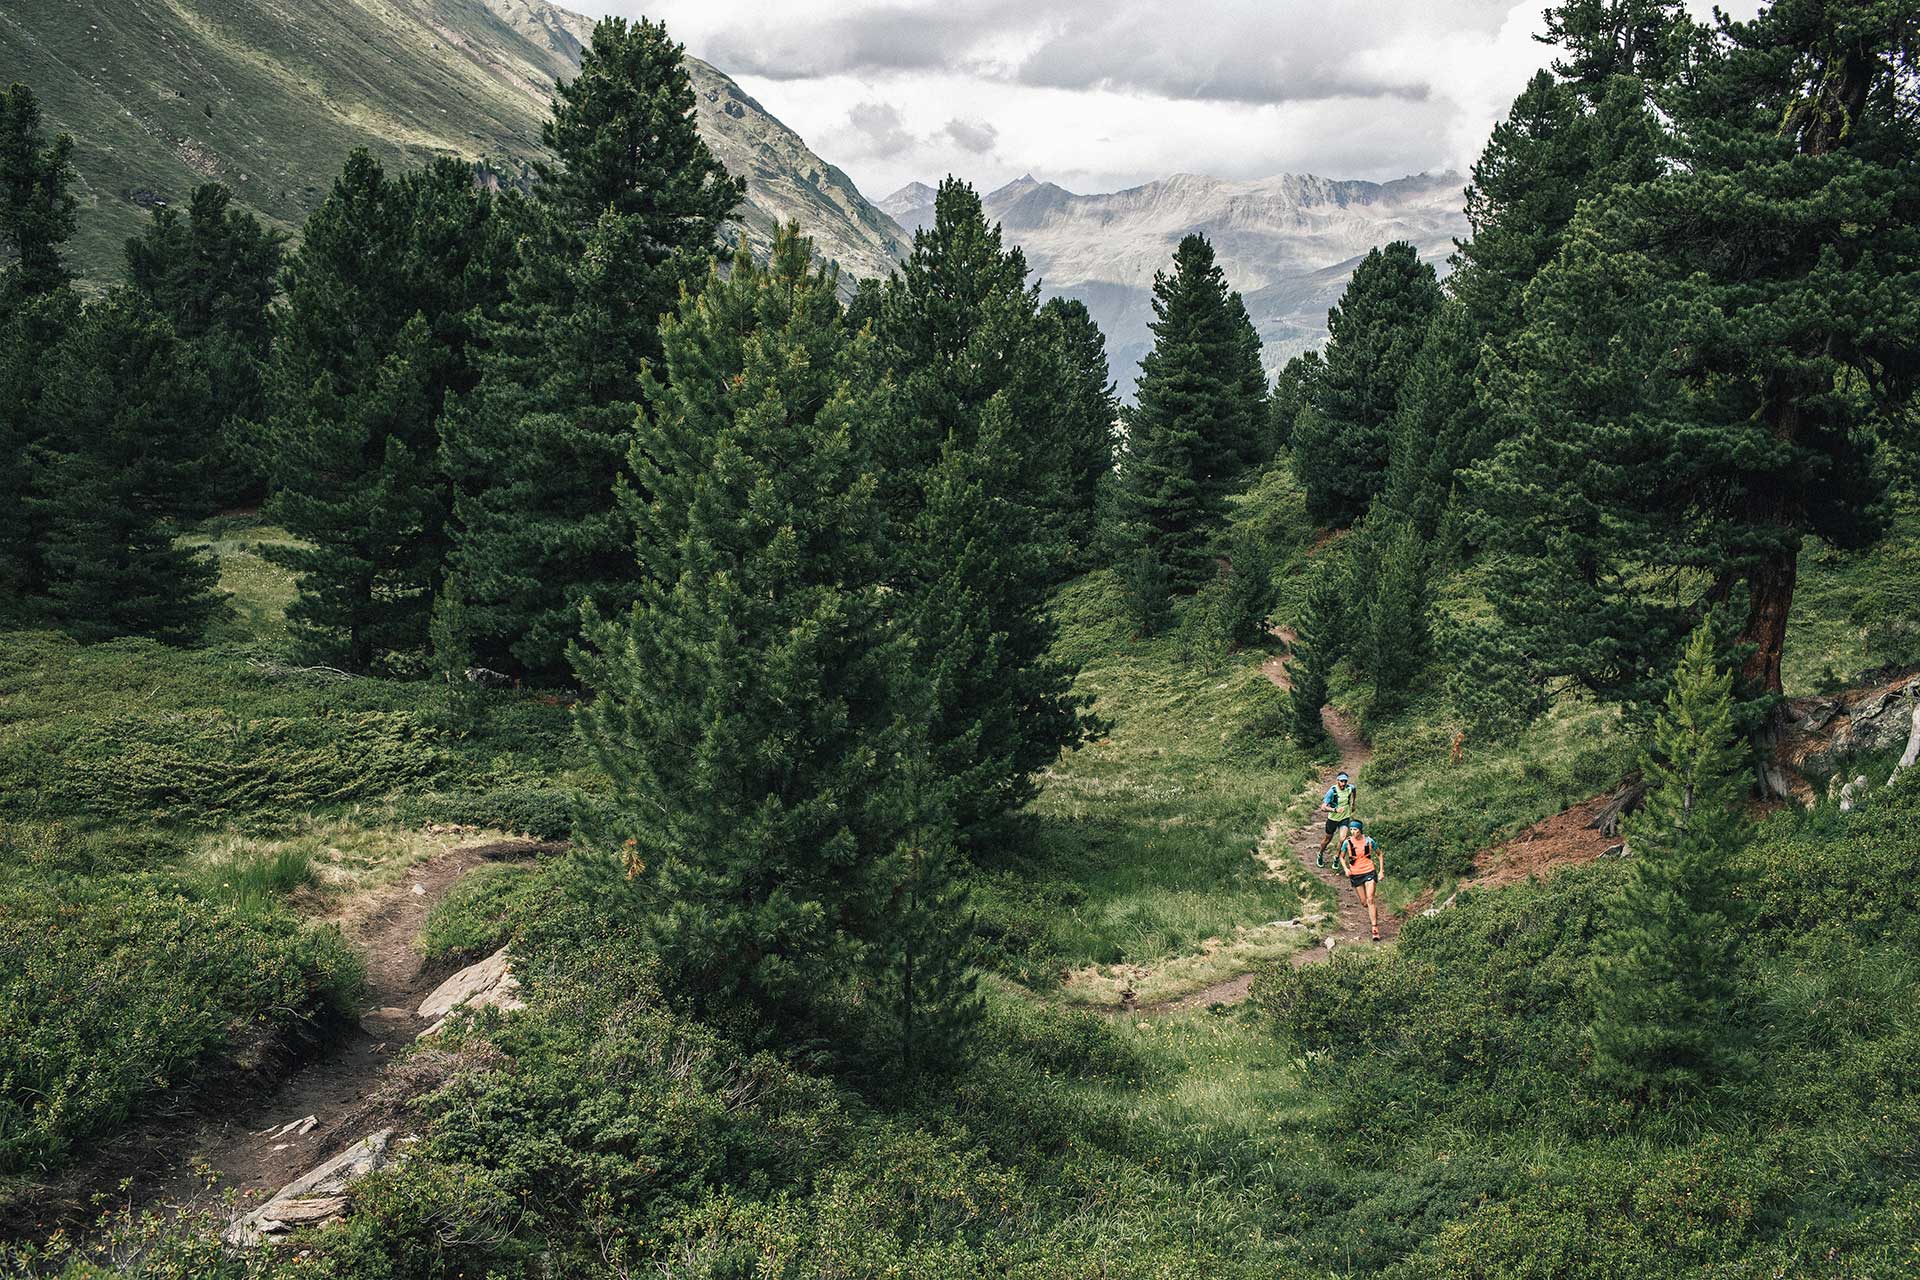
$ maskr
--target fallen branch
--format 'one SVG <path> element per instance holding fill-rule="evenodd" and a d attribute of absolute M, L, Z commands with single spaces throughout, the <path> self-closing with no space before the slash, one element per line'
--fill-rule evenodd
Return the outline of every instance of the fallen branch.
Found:
<path fill-rule="evenodd" d="M 1587 828 L 1599 831 L 1610 838 L 1619 836 L 1622 819 L 1638 808 L 1646 793 L 1646 785 L 1637 773 L 1627 778 L 1589 824 Z"/>
<path fill-rule="evenodd" d="M 270 678 L 281 678 L 291 675 L 309 675 L 336 681 L 348 681 L 358 678 L 355 674 L 334 667 L 322 665 L 299 667 L 291 667 L 258 659 L 251 659 L 248 664 Z"/>

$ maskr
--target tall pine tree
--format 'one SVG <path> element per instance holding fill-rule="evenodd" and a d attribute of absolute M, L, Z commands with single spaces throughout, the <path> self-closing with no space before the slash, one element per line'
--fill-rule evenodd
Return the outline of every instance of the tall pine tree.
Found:
<path fill-rule="evenodd" d="M 474 385 L 473 347 L 481 314 L 499 303 L 508 249 L 490 195 L 478 189 L 466 164 L 446 159 L 392 181 L 365 151 L 356 151 L 322 206 L 311 217 L 287 272 L 287 303 L 268 376 L 273 490 L 268 510 L 303 541 L 273 553 L 299 577 L 301 591 L 288 616 L 307 653 L 363 671 L 379 664 L 407 670 L 422 660 L 436 592 L 445 572 L 449 487 L 439 459 L 440 420 L 448 399 Z"/>
<path fill-rule="evenodd" d="M 1062 382 L 1057 415 L 1065 454 L 1064 532 L 1073 564 L 1088 565 L 1094 548 L 1096 510 L 1103 489 L 1110 481 L 1114 463 L 1114 427 L 1118 414 L 1118 400 L 1110 376 L 1104 337 L 1082 301 L 1056 296 L 1041 308 L 1042 318 L 1057 349 Z"/>
<path fill-rule="evenodd" d="M 61 428 L 36 449 L 41 493 L 34 502 L 43 523 L 49 619 L 83 641 L 137 633 L 175 642 L 193 639 L 215 607 L 215 568 L 204 554 L 175 544 L 182 516 L 192 510 L 217 438 L 203 411 L 209 392 L 206 374 L 166 321 L 135 294 L 122 290 L 91 306 L 55 351 L 47 379 L 47 413 Z"/>
<path fill-rule="evenodd" d="M 63 135 L 49 142 L 42 135 L 38 103 L 26 85 L 14 84 L 0 98 L 0 613 L 25 616 L 47 586 L 43 556 L 45 527 L 38 515 L 39 471 L 35 458 L 37 446 L 57 429 L 43 405 L 52 354 L 75 323 L 80 308 L 61 251 L 75 227 L 71 139 Z"/>
<path fill-rule="evenodd" d="M 1472 477 L 1483 536 L 1510 559 L 1514 591 L 1497 601 L 1502 625 L 1519 632 L 1546 672 L 1645 708 L 1656 702 L 1681 641 L 1708 610 L 1744 614 L 1741 696 L 1764 701 L 1777 693 L 1800 546 L 1808 535 L 1854 548 L 1876 537 L 1883 513 L 1879 441 L 1903 432 L 1920 346 L 1920 291 L 1887 286 L 1920 273 L 1912 210 L 1920 207 L 1920 179 L 1909 162 L 1920 128 L 1899 97 L 1914 70 L 1911 14 L 1899 4 L 1845 5 L 1789 0 L 1748 23 L 1723 24 L 1666 99 L 1681 165 L 1583 206 L 1560 256 L 1529 291 L 1529 322 L 1501 379 L 1503 445 Z"/>
<path fill-rule="evenodd" d="M 631 515 L 639 599 L 624 616 L 603 617 L 590 606 L 579 675 L 597 695 L 580 717 L 589 744 L 615 783 L 617 817 L 602 838 L 627 851 L 626 864 L 666 961 L 680 970 L 681 986 L 703 1005 L 741 999 L 788 1018 L 852 988 L 878 983 L 904 1058 L 923 1060 L 972 1009 L 959 949 L 967 921 L 951 888 L 949 846 L 925 754 L 926 691 L 906 629 L 890 616 L 888 547 L 872 448 L 885 392 L 865 343 L 843 331 L 832 272 L 809 267 L 810 244 L 788 228 L 762 270 L 745 253 L 663 324 L 663 377 L 650 387 L 631 453 L 636 484 L 623 493 Z"/>
<path fill-rule="evenodd" d="M 26 296 L 41 296 L 61 289 L 72 279 L 62 256 L 62 246 L 76 228 L 76 200 L 72 192 L 72 139 L 63 133 L 49 142 L 42 141 L 40 107 L 28 86 L 14 82 L 0 98 L 0 271 L 9 287 Z"/>
<path fill-rule="evenodd" d="M 1179 590 L 1191 591 L 1214 576 L 1211 545 L 1224 521 L 1224 497 L 1239 476 L 1264 395 L 1249 404 L 1250 384 L 1245 375 L 1244 311 L 1231 302 L 1223 274 L 1204 235 L 1185 236 L 1175 251 L 1172 271 L 1156 273 L 1154 289 L 1154 346 L 1141 363 L 1134 410 L 1127 416 L 1127 438 L 1122 471 L 1122 510 Z"/>
<path fill-rule="evenodd" d="M 219 426 L 219 451 L 207 473 L 211 487 L 205 504 L 209 509 L 258 499 L 264 493 L 265 451 L 260 435 L 265 417 L 263 371 L 272 342 L 271 306 L 278 292 L 284 257 L 284 237 L 265 228 L 251 213 L 232 207 L 230 191 L 217 182 L 195 188 L 184 219 L 172 206 L 157 209 L 144 235 L 126 241 L 128 283 L 167 321 L 206 372 L 210 396 L 203 412 Z"/>
<path fill-rule="evenodd" d="M 607 18 L 596 25 L 576 78 L 559 86 L 542 139 L 556 158 L 539 166 L 507 308 L 487 333 L 490 345 L 479 390 L 449 418 L 444 460 L 455 481 L 453 566 L 466 597 L 460 611 L 470 650 L 485 665 L 549 683 L 569 678 L 566 647 L 577 632 L 580 605 L 590 598 L 614 615 L 632 600 L 630 538 L 613 494 L 630 444 L 644 363 L 659 357 L 658 323 L 685 284 L 696 283 L 707 269 L 719 229 L 741 200 L 744 188 L 713 156 L 695 128 L 693 92 L 679 47 L 658 23 Z"/>
<path fill-rule="evenodd" d="M 1323 351 L 1324 369 L 1315 383 L 1312 410 L 1295 424 L 1293 460 L 1296 472 L 1307 489 L 1309 513 L 1317 520 L 1342 527 L 1358 522 L 1385 486 L 1393 419 L 1400 390 L 1442 297 L 1431 265 L 1421 262 L 1412 244 L 1396 242 L 1371 251 L 1356 270 L 1339 303 L 1328 314 L 1329 339 Z"/>
<path fill-rule="evenodd" d="M 1716 670 L 1709 631 L 1703 626 L 1689 642 L 1642 765 L 1649 790 L 1643 810 L 1627 821 L 1632 862 L 1626 883 L 1610 906 L 1596 949 L 1592 1040 L 1595 1074 L 1603 1084 L 1638 1103 L 1676 1101 L 1717 1080 L 1729 1066 L 1727 1039 L 1735 954 L 1725 920 L 1712 905 L 1721 896 L 1727 856 L 1739 845 L 1745 827 L 1739 810 L 1745 754 L 1736 742 L 1731 672 Z"/>
<path fill-rule="evenodd" d="M 1386 714 L 1403 709 L 1414 692 L 1414 683 L 1428 656 L 1430 633 L 1428 617 L 1428 548 L 1411 522 L 1398 521 L 1383 532 L 1377 567 L 1371 574 L 1366 636 L 1371 648 L 1365 664 L 1375 683 L 1375 707 Z"/>
<path fill-rule="evenodd" d="M 1051 588 L 1066 574 L 1070 437 L 1060 394 L 1061 366 L 1018 249 L 1005 249 L 971 188 L 951 178 L 940 187 L 934 223 L 916 234 L 914 252 L 886 287 L 878 327 L 881 359 L 897 387 L 880 453 L 882 494 L 894 547 L 896 600 L 911 624 L 934 694 L 930 747 L 937 768 L 950 785 L 948 808 L 970 852 L 984 851 L 1035 792 L 1034 775 L 1063 749 L 1079 745 L 1089 727 L 1071 690 L 1072 670 L 1052 655 Z"/>

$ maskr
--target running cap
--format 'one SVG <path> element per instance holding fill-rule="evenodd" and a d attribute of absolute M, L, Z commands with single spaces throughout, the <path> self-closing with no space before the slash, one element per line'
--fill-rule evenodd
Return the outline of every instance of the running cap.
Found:
<path fill-rule="evenodd" d="M 1349 774 L 1343 771 L 1336 774 L 1336 780 L 1342 782 L 1349 781 Z"/>
<path fill-rule="evenodd" d="M 1362 820 L 1357 818 L 1350 819 L 1348 824 L 1351 829 L 1359 831 L 1364 831 L 1364 824 Z"/>

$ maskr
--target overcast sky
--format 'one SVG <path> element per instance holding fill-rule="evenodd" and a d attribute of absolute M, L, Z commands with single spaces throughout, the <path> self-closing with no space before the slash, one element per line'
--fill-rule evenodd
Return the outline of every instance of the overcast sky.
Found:
<path fill-rule="evenodd" d="M 1380 180 L 1426 171 L 1466 170 L 1498 116 L 1552 50 L 1534 41 L 1542 0 L 993 0 L 560 0 L 586 13 L 642 14 L 665 21 L 673 37 L 735 79 L 824 158 L 846 170 L 870 198 L 880 199 L 910 180 L 933 182 L 952 171 L 986 190 L 1027 172 L 1081 192 L 1114 190 L 1180 172 L 1249 179 L 1288 171 Z M 1733 11 L 1751 13 L 1752 0 L 1735 0 Z"/>

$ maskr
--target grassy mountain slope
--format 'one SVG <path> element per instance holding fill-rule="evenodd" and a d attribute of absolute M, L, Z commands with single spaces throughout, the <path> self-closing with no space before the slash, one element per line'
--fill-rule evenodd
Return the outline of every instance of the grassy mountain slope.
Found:
<path fill-rule="evenodd" d="M 138 232 L 156 202 L 181 202 L 196 183 L 216 178 L 270 223 L 293 231 L 323 196 L 350 148 L 365 145 L 389 165 L 410 165 L 444 153 L 482 159 L 517 177 L 540 152 L 539 135 L 553 81 L 572 75 L 591 20 L 536 0 L 340 0 L 322 6 L 293 0 L 25 0 L 0 8 L 0 81 L 25 81 L 41 96 L 50 128 L 74 135 L 82 208 L 73 261 L 96 278 L 117 270 L 123 239 Z M 742 219 L 751 243 L 766 243 L 777 220 L 797 217 L 821 250 L 854 276 L 884 273 L 901 250 L 902 234 L 847 179 L 718 70 L 689 58 L 701 129 L 726 164 L 750 183 Z"/>

